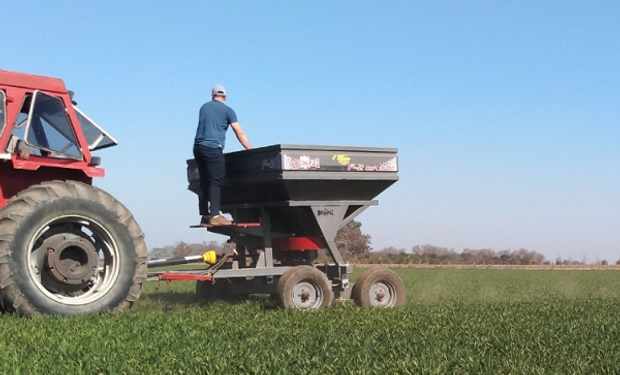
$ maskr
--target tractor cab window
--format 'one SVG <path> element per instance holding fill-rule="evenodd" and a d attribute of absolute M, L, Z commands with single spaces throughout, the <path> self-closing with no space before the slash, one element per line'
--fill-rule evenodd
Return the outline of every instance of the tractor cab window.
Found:
<path fill-rule="evenodd" d="M 23 139 L 27 145 L 35 149 L 35 155 L 39 155 L 80 160 L 83 158 L 76 136 L 62 101 L 58 98 L 37 90 L 34 94 L 25 100 L 16 123 L 16 127 L 18 131 L 26 121 L 25 129 L 22 130 Z"/>
<path fill-rule="evenodd" d="M 89 150 L 92 151 L 117 145 L 117 141 L 109 134 L 79 109 L 75 105 L 74 107 L 75 111 L 87 142 Z"/>
<path fill-rule="evenodd" d="M 0 134 L 4 133 L 4 129 L 6 124 L 6 99 L 4 91 L 0 90 Z"/>

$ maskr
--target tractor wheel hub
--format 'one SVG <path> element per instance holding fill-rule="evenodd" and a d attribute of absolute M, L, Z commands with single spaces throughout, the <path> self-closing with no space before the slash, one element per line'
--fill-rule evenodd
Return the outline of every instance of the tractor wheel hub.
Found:
<path fill-rule="evenodd" d="M 46 250 L 45 257 L 45 267 L 49 275 L 54 279 L 62 283 L 72 285 L 78 285 L 83 284 L 95 276 L 98 268 L 99 260 L 98 252 L 90 241 L 80 237 L 60 234 L 49 237 L 44 243 L 42 248 Z"/>

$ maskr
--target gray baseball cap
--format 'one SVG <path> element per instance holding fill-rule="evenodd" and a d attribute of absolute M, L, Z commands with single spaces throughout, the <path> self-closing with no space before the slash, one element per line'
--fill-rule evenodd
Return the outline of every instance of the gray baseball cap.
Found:
<path fill-rule="evenodd" d="M 215 85 L 212 89 L 212 95 L 219 96 L 227 96 L 225 88 L 221 85 Z"/>

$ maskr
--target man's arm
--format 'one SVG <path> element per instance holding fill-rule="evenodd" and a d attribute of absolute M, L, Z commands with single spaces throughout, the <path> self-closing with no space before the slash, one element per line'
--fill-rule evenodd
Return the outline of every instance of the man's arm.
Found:
<path fill-rule="evenodd" d="M 252 149 L 252 147 L 245 133 L 238 122 L 232 122 L 231 126 L 237 138 L 241 144 L 245 149 Z"/>

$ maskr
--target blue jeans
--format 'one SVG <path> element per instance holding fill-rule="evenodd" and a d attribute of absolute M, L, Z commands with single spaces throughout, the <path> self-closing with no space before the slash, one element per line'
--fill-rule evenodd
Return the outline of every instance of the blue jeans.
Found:
<path fill-rule="evenodd" d="M 201 145 L 194 145 L 193 151 L 200 175 L 200 182 L 201 194 L 199 197 L 199 206 L 200 214 L 204 216 L 214 216 L 220 214 L 221 188 L 225 174 L 225 161 L 222 149 L 218 148 L 213 148 Z"/>

